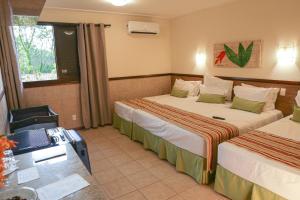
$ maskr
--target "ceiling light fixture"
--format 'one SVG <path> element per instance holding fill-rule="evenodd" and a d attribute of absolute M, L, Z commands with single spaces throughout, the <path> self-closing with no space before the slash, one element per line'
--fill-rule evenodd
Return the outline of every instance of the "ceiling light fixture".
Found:
<path fill-rule="evenodd" d="M 111 0 L 109 1 L 113 4 L 111 5 L 118 6 L 124 6 L 129 3 L 129 0 Z"/>

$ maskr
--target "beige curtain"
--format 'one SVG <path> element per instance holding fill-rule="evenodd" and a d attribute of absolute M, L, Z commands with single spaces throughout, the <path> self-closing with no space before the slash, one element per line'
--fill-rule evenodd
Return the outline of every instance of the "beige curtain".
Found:
<path fill-rule="evenodd" d="M 86 24 L 80 24 L 77 31 L 78 33 L 78 43 L 79 57 L 81 77 L 80 92 L 81 90 L 81 108 L 82 112 L 83 124 L 85 128 L 94 128 L 108 124 L 111 124 L 112 119 L 111 112 L 109 104 L 109 90 L 106 58 L 105 47 L 104 25 Z"/>
<path fill-rule="evenodd" d="M 10 2 L 10 0 L 0 0 L 0 66 L 2 73 L 7 102 L 9 109 L 16 109 L 22 107 L 22 94 L 23 88 L 19 73 L 19 68 L 17 63 L 15 46 L 13 34 L 12 29 L 12 12 Z"/>

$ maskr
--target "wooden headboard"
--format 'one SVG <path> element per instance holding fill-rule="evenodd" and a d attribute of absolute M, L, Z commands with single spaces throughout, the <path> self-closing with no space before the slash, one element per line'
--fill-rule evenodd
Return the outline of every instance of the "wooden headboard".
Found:
<path fill-rule="evenodd" d="M 286 95 L 284 96 L 278 96 L 276 104 L 276 109 L 281 110 L 285 116 L 292 114 L 293 110 L 293 106 L 295 102 L 295 98 L 297 94 L 298 90 L 300 90 L 300 82 L 290 81 L 272 80 L 264 79 L 242 78 L 231 77 L 227 77 L 217 76 L 225 80 L 230 80 L 234 81 L 234 85 L 240 85 L 241 83 L 245 83 L 261 87 L 263 87 L 286 88 Z M 176 79 L 180 78 L 184 80 L 203 80 L 203 75 L 181 74 L 177 74 L 173 73 L 172 76 L 172 87 Z"/>

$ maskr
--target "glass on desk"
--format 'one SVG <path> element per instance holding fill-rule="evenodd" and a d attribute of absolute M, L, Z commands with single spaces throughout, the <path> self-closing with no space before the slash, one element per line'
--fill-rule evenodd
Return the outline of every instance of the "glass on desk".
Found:
<path fill-rule="evenodd" d="M 7 150 L 2 153 L 4 153 L 4 157 L 1 159 L 3 159 L 4 169 L 4 175 L 8 175 L 17 169 L 17 161 L 16 161 L 12 150 Z M 4 183 L 5 186 L 9 186 L 9 182 L 7 178 Z"/>
<path fill-rule="evenodd" d="M 16 161 L 12 150 L 8 150 L 4 151 L 4 158 L 1 159 L 3 159 L 4 167 L 4 171 L 6 171 L 3 173 L 7 174 L 5 172 L 7 172 L 8 174 L 14 171 L 17 167 L 17 161 Z"/>
<path fill-rule="evenodd" d="M 16 167 L 16 164 L 15 159 L 13 153 L 13 151 L 11 150 L 8 150 L 4 151 L 4 159 L 3 157 L 4 162 L 4 166 L 6 166 L 6 169 L 10 169 L 10 167 Z"/>

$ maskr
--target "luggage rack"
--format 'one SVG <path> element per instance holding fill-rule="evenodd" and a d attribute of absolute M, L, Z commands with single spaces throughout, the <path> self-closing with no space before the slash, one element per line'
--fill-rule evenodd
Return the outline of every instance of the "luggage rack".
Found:
<path fill-rule="evenodd" d="M 49 106 L 45 105 L 45 106 L 34 107 L 22 109 L 14 110 L 13 109 L 10 113 L 10 131 L 15 133 L 26 130 L 30 130 L 44 128 L 54 128 L 59 126 L 58 119 L 59 115 L 52 110 Z"/>

